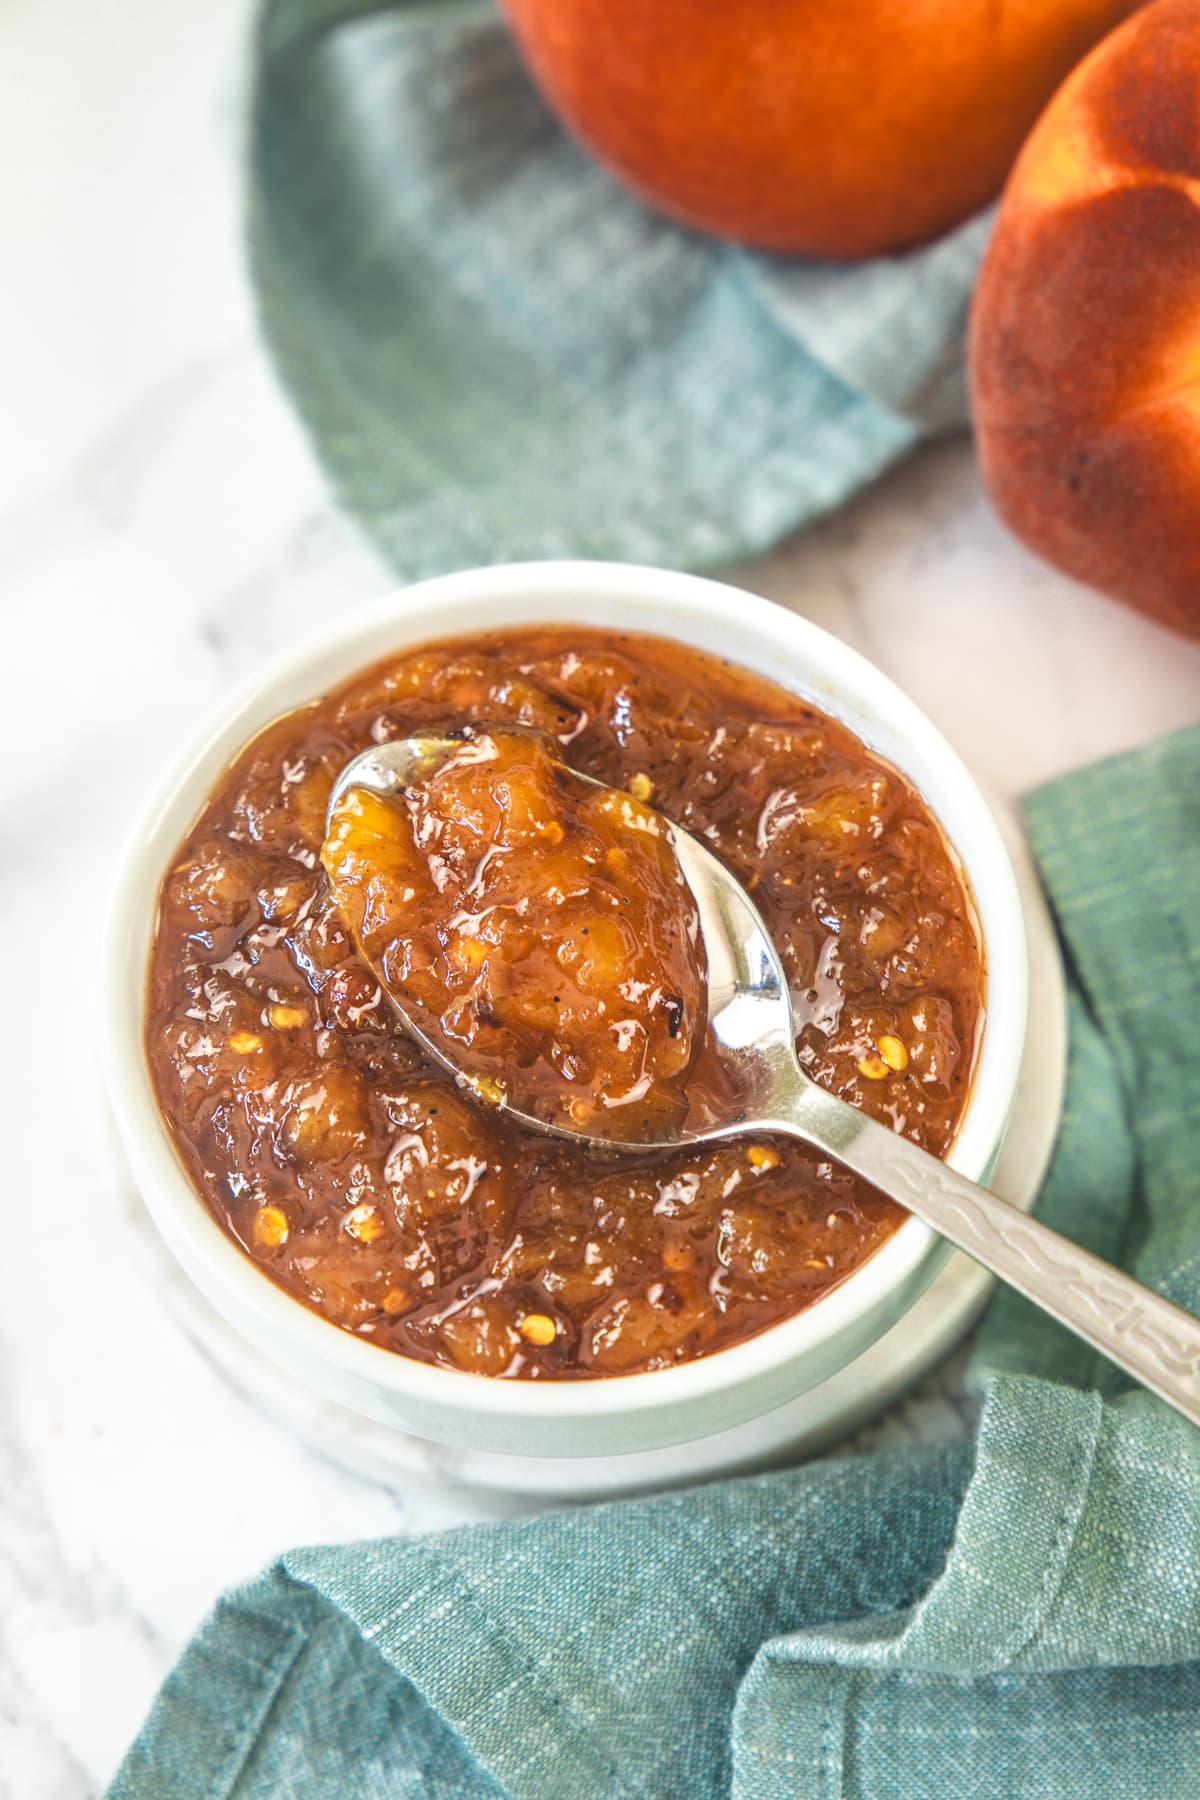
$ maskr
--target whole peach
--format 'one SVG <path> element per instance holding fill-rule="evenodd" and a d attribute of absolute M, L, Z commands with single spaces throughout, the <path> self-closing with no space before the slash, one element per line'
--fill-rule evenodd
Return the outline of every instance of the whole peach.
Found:
<path fill-rule="evenodd" d="M 653 204 L 689 224 L 768 249 L 835 257 L 862 257 L 923 242 L 962 220 L 997 194 L 1020 143 L 1058 81 L 1099 37 L 1132 9 L 1137 0 L 584 0 L 503 0 L 531 69 L 558 115 L 603 164 Z"/>
<path fill-rule="evenodd" d="M 1107 38 L 1061 87 L 1027 142 L 1007 188 L 975 296 L 969 349 L 972 403 L 983 477 L 997 509 L 1014 531 L 1051 563 L 1189 635 L 1200 636 L 1200 0 L 1158 0 Z"/>

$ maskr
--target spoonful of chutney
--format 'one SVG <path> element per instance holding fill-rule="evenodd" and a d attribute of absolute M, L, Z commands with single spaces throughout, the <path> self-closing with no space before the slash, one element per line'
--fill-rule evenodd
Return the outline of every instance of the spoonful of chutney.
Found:
<path fill-rule="evenodd" d="M 667 819 L 624 790 L 606 787 L 563 766 L 548 737 L 499 726 L 469 730 L 461 738 L 417 737 L 366 751 L 347 766 L 333 788 L 322 857 L 337 904 L 410 1033 L 481 1095 L 542 1129 L 625 1142 L 676 1142 L 689 1107 L 685 1084 L 706 1035 L 706 968 L 697 901 L 680 865 Z"/>
<path fill-rule="evenodd" d="M 633 794 L 606 786 L 563 765 L 551 740 L 516 728 L 475 726 L 454 737 L 419 735 L 370 748 L 349 761 L 333 786 L 322 858 L 338 906 L 408 1033 L 479 1095 L 531 1128 L 605 1148 L 668 1149 L 752 1133 L 786 1133 L 849 1168 L 1000 1277 L 1200 1425 L 1200 1321 L 975 1183 L 807 1076 L 798 1062 L 788 985 L 778 954 L 748 892 L 704 844 Z"/>

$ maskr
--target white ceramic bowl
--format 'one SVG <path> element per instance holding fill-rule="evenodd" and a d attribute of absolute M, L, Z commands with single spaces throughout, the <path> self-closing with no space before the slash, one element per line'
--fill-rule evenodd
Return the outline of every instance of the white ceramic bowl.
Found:
<path fill-rule="evenodd" d="M 785 1403 L 858 1356 L 911 1306 L 946 1259 L 947 1245 L 911 1218 L 849 1279 L 802 1313 L 733 1348 L 673 1369 L 586 1382 L 497 1381 L 410 1361 L 341 1331 L 272 1284 L 217 1225 L 179 1163 L 153 1096 L 142 1043 L 145 973 L 160 880 L 181 839 L 221 774 L 249 738 L 278 714 L 333 687 L 378 657 L 431 639 L 533 623 L 567 623 L 656 633 L 725 657 L 782 683 L 841 719 L 913 781 L 940 820 L 968 875 L 981 924 L 988 970 L 987 1018 L 969 1104 L 947 1161 L 970 1177 L 986 1181 L 996 1164 L 1014 1100 L 1025 1035 L 1028 978 L 1023 919 L 1013 872 L 992 814 L 959 759 L 918 708 L 870 664 L 836 639 L 780 607 L 716 582 L 664 571 L 587 562 L 552 562 L 472 571 L 420 583 L 352 616 L 292 652 L 233 698 L 166 781 L 127 855 L 112 913 L 107 948 L 106 1060 L 115 1119 L 137 1184 L 162 1235 L 200 1290 L 253 1345 L 311 1387 L 371 1418 L 439 1441 L 502 1453 L 589 1456 L 647 1450 L 720 1431 Z"/>

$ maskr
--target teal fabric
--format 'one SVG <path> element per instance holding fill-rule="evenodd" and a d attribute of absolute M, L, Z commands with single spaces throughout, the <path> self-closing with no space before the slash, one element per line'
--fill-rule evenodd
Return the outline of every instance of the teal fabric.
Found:
<path fill-rule="evenodd" d="M 967 305 L 988 222 L 979 218 L 925 251 L 846 268 L 747 254 L 672 226 L 622 192 L 561 133 L 531 87 L 489 0 L 265 0 L 257 41 L 247 142 L 250 258 L 264 337 L 336 494 L 404 577 L 511 558 L 577 555 L 709 567 L 762 549 L 866 483 L 925 436 L 964 422 L 961 344 Z"/>
<path fill-rule="evenodd" d="M 1200 1434 L 1013 1295 L 1001 1292 L 988 1311 L 971 1364 L 983 1411 L 974 1443 L 833 1461 L 684 1492 L 429 1537 L 296 1551 L 218 1605 L 178 1664 L 110 1791 L 115 1800 L 645 1800 L 1101 1800 L 1166 1800 L 1200 1794 Z M 1071 968 L 1071 1057 L 1066 1114 L 1040 1214 L 1194 1309 L 1200 1293 L 1200 728 L 1066 778 L 1030 797 L 1026 813 Z"/>

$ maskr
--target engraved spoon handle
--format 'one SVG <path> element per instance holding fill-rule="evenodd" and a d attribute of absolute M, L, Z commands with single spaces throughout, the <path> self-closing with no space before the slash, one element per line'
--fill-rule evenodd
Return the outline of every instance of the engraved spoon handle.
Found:
<path fill-rule="evenodd" d="M 772 1110 L 781 1126 L 841 1161 L 1075 1333 L 1190 1420 L 1200 1426 L 1200 1320 L 1137 1281 L 971 1181 L 894 1132 L 805 1081 L 800 1089 L 781 1081 Z"/>

